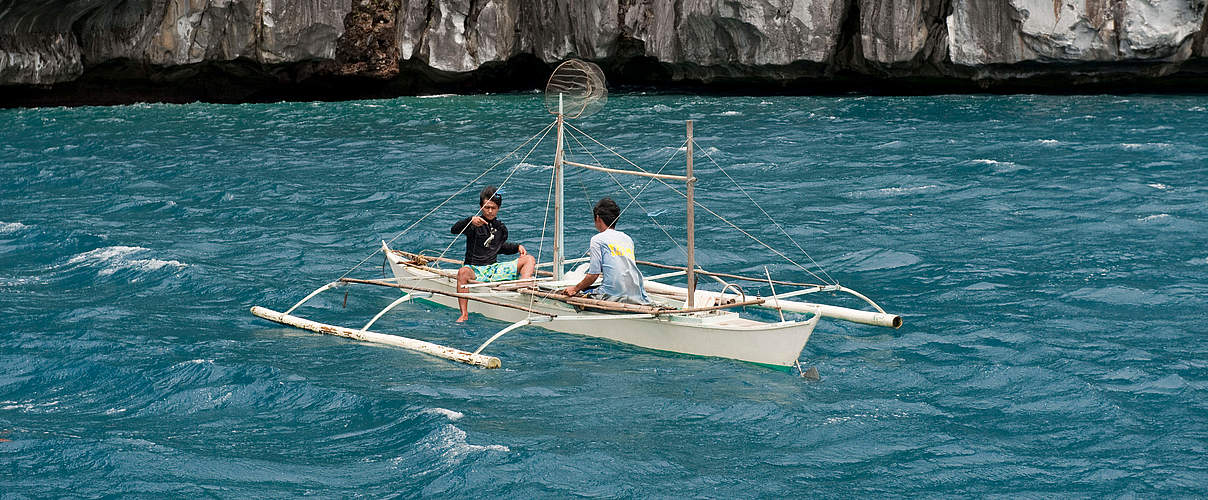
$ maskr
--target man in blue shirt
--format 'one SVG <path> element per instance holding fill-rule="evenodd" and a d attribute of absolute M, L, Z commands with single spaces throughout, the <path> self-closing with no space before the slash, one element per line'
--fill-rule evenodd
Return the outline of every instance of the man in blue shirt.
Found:
<path fill-rule="evenodd" d="M 621 210 L 611 198 L 603 198 L 593 207 L 594 223 L 598 233 L 591 238 L 589 246 L 589 267 L 583 279 L 577 284 L 562 290 L 566 295 L 573 296 L 589 288 L 602 274 L 603 278 L 601 285 L 589 291 L 588 295 L 593 298 L 612 301 L 636 304 L 648 304 L 649 300 L 643 288 L 643 277 L 635 262 L 634 246 L 631 237 L 614 228 Z"/>

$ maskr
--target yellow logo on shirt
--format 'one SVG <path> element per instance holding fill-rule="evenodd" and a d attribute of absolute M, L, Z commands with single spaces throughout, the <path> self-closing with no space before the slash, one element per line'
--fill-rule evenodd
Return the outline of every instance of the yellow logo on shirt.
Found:
<path fill-rule="evenodd" d="M 619 256 L 627 258 L 632 261 L 636 260 L 633 249 L 630 247 L 626 247 L 620 246 L 613 244 L 607 244 L 611 254 L 615 256 Z"/>

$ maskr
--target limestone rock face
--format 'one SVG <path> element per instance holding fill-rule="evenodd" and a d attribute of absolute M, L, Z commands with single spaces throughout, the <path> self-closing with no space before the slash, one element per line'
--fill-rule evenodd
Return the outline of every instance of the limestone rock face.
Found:
<path fill-rule="evenodd" d="M 859 34 L 863 59 L 882 64 L 904 64 L 927 56 L 937 37 L 943 36 L 945 30 L 937 29 L 936 20 L 940 19 L 946 2 L 921 0 L 861 0 L 859 4 L 860 28 Z"/>
<path fill-rule="evenodd" d="M 343 32 L 343 18 L 349 7 L 346 1 L 328 0 L 271 0 L 251 1 L 229 0 L 166 0 L 162 15 L 149 16 L 145 25 L 153 25 L 150 38 L 143 47 L 143 52 L 132 57 L 154 65 L 166 66 L 198 63 L 205 61 L 227 61 L 242 57 L 268 64 L 317 59 L 332 59 L 335 54 L 335 40 Z M 112 58 L 122 57 L 124 48 L 132 45 L 119 43 L 114 47 L 118 53 L 104 54 Z"/>
<path fill-rule="evenodd" d="M 799 61 L 826 62 L 836 50 L 844 11 L 845 0 L 751 0 L 738 2 L 727 0 L 640 0 L 624 6 L 620 13 L 626 35 L 645 42 L 647 54 L 663 62 L 674 63 L 685 62 L 700 65 L 783 65 Z"/>
<path fill-rule="evenodd" d="M 1184 61 L 1192 55 L 1197 34 L 1204 29 L 1206 1 L 1202 0 L 1008 0 L 953 0 L 953 14 L 948 18 L 949 50 L 953 64 L 971 66 L 1018 63 L 1028 61 L 1051 63 L 1061 62 Z"/>
<path fill-rule="evenodd" d="M 573 56 L 613 63 L 637 58 L 667 70 L 668 78 L 705 81 L 718 73 L 737 79 L 790 80 L 803 77 L 824 79 L 840 72 L 873 78 L 938 77 L 956 80 L 1011 80 L 1043 72 L 1055 74 L 1133 73 L 1149 77 L 1194 68 L 1202 73 L 1208 53 L 1208 0 L 0 0 L 0 85 L 47 85 L 73 81 L 94 68 L 114 61 L 162 72 L 181 66 L 249 61 L 265 68 L 315 63 L 333 75 L 361 75 L 381 79 L 406 78 L 406 72 L 425 71 L 448 81 L 525 58 L 551 64 Z"/>

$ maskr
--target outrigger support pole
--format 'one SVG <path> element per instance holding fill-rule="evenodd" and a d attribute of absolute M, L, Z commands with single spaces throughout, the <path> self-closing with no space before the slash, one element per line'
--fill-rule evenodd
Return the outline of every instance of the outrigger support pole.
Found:
<path fill-rule="evenodd" d="M 480 354 L 482 350 L 494 341 L 505 334 L 518 328 L 528 325 L 532 323 L 531 319 L 526 318 L 503 329 L 496 333 L 474 351 L 471 355 L 476 355 Z"/>
<path fill-rule="evenodd" d="M 324 291 L 344 285 L 344 282 L 340 281 L 334 281 L 323 286 L 315 290 L 283 313 L 287 315 L 291 313 L 296 309 L 308 301 L 315 296 Z"/>
<path fill-rule="evenodd" d="M 414 293 L 407 293 L 398 299 L 397 299 L 383 309 L 368 322 L 361 330 L 362 333 L 366 332 L 372 325 L 386 313 L 395 307 L 414 298 Z"/>

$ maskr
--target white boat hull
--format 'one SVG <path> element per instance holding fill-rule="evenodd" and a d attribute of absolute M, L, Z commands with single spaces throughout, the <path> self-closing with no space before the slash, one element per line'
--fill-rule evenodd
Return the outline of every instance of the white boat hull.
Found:
<path fill-rule="evenodd" d="M 623 313 L 579 312 L 564 302 L 513 292 L 494 291 L 478 288 L 470 292 L 490 300 L 507 303 L 557 315 L 553 320 L 521 310 L 474 301 L 469 302 L 470 311 L 495 319 L 515 323 L 529 318 L 535 325 L 549 330 L 606 339 L 661 351 L 726 358 L 781 367 L 794 366 L 821 316 L 816 314 L 807 320 L 767 323 L 740 318 L 737 313 L 722 311 L 681 315 L 669 314 L 656 317 L 628 317 Z M 405 259 L 388 251 L 390 266 L 400 284 L 455 293 L 456 285 L 454 279 L 402 264 Z M 457 297 L 417 292 L 421 299 L 453 308 L 458 308 Z"/>

